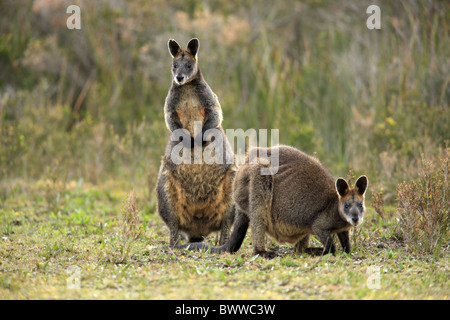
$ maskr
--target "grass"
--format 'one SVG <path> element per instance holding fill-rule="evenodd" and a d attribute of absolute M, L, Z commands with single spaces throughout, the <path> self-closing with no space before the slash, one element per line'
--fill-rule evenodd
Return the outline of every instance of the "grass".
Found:
<path fill-rule="evenodd" d="M 0 19 L 0 237 L 0 299 L 91 298 L 152 298 L 251 299 L 346 298 L 367 299 L 446 298 L 449 292 L 448 223 L 448 176 L 431 176 L 432 186 L 421 193 L 420 163 L 425 157 L 436 164 L 450 137 L 448 54 L 450 45 L 449 12 L 444 1 L 376 1 L 381 9 L 381 30 L 368 30 L 366 24 L 368 3 L 345 0 L 329 1 L 208 1 L 191 0 L 114 2 L 110 1 L 81 2 L 82 30 L 67 30 L 64 1 L 0 1 L 5 19 Z M 168 244 L 168 230 L 156 213 L 154 186 L 168 134 L 162 109 L 170 82 L 170 60 L 166 41 L 172 37 L 184 45 L 193 36 L 201 38 L 199 61 L 205 78 L 219 98 L 224 114 L 223 129 L 280 129 L 280 143 L 292 145 L 317 156 L 335 176 L 344 176 L 349 169 L 369 177 L 368 214 L 362 227 L 353 232 L 353 253 L 322 257 L 294 256 L 290 246 L 272 244 L 282 256 L 269 262 L 253 256 L 249 234 L 237 255 L 148 250 L 149 246 Z M 412 246 L 405 234 L 405 222 L 410 221 L 408 235 L 422 229 L 425 235 Z M 429 216 L 444 222 L 444 229 L 423 228 Z M 422 207 L 403 202 L 403 220 L 397 221 L 398 204 L 411 196 Z M 131 190 L 136 190 L 138 206 L 127 196 Z M 433 245 L 423 251 L 426 236 Z"/>
<path fill-rule="evenodd" d="M 121 191 L 124 186 L 112 185 L 96 186 L 87 184 L 73 183 L 66 188 L 62 204 L 57 212 L 34 209 L 47 207 L 39 189 L 16 182 L 15 188 L 0 208 L 2 239 L 0 243 L 0 299 L 7 299 L 448 299 L 449 287 L 449 262 L 448 247 L 437 257 L 419 255 L 405 250 L 404 245 L 395 238 L 397 222 L 394 216 L 387 216 L 384 221 L 370 208 L 363 225 L 352 234 L 353 250 L 349 255 L 339 251 L 336 256 L 313 257 L 306 255 L 296 257 L 290 245 L 278 245 L 268 239 L 268 247 L 277 250 L 280 256 L 270 261 L 252 255 L 251 237 L 248 233 L 240 252 L 220 255 L 179 250 L 150 250 L 148 246 L 159 246 L 168 242 L 168 229 L 151 206 L 143 205 L 145 194 L 137 192 L 138 201 L 142 207 L 141 218 L 142 235 L 127 243 L 128 252 L 124 260 L 121 249 L 123 241 L 121 214 L 127 194 Z M 79 286 L 70 285 L 80 277 Z M 212 234 L 206 241 L 213 242 Z"/>

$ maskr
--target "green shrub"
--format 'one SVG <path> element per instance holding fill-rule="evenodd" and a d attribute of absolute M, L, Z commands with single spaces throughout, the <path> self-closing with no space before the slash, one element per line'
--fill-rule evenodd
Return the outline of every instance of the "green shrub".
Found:
<path fill-rule="evenodd" d="M 418 179 L 414 181 L 400 183 L 397 189 L 398 205 L 398 213 L 400 221 L 400 229 L 402 237 L 409 249 L 419 253 L 439 254 L 441 247 L 449 241 L 449 228 L 450 224 L 449 215 L 450 206 L 449 187 L 450 148 L 446 148 L 443 152 L 440 158 L 440 166 L 432 161 L 423 158 Z"/>

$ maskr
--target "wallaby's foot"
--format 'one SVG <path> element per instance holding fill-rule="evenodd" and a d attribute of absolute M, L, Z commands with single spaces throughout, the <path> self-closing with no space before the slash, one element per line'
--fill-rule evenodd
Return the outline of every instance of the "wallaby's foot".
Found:
<path fill-rule="evenodd" d="M 265 259 L 273 259 L 278 256 L 275 252 L 271 251 L 259 251 L 261 252 L 256 252 L 253 254 L 258 255 Z"/>
<path fill-rule="evenodd" d="M 310 255 L 317 256 L 321 256 L 326 254 L 329 253 L 325 251 L 324 248 L 306 248 L 302 250 L 304 251 L 303 252 L 308 254 Z"/>
<path fill-rule="evenodd" d="M 203 237 L 191 236 L 190 236 L 188 241 L 191 243 L 203 242 L 204 238 Z"/>

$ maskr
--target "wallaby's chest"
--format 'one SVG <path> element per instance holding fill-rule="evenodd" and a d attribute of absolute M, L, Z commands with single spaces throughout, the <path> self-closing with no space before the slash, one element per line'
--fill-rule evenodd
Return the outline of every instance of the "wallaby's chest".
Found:
<path fill-rule="evenodd" d="M 196 121 L 200 123 L 202 127 L 207 118 L 207 113 L 204 104 L 201 100 L 198 95 L 193 92 L 185 91 L 180 93 L 180 98 L 176 106 L 175 111 L 177 117 L 181 127 L 188 130 L 193 137 L 194 135 L 194 126 Z"/>

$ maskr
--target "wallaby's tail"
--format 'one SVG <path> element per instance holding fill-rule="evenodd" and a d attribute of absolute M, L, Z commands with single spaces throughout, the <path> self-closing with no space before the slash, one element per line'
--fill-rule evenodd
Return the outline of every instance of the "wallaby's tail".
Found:
<path fill-rule="evenodd" d="M 238 251 L 241 246 L 247 232 L 249 224 L 249 220 L 247 216 L 243 213 L 237 209 L 237 214 L 235 222 L 233 231 L 230 237 L 226 243 L 220 246 L 211 246 L 201 242 L 179 245 L 160 247 L 156 248 L 170 248 L 185 249 L 195 251 L 208 251 L 212 253 L 222 253 L 226 252 L 233 253 Z"/>
<path fill-rule="evenodd" d="M 218 253 L 226 251 L 232 253 L 237 252 L 240 248 L 242 244 L 249 226 L 249 217 L 239 210 L 237 210 L 237 215 L 236 220 L 233 231 L 228 241 L 223 245 L 218 248 L 224 247 L 224 251 L 217 251 Z"/>

